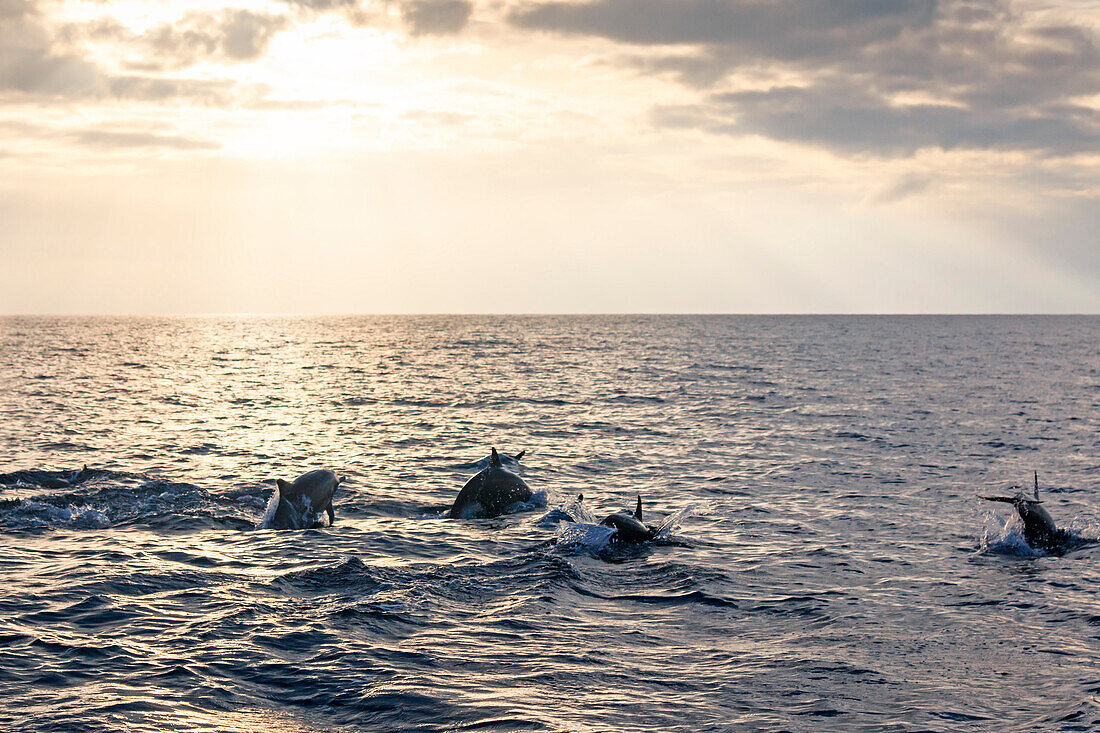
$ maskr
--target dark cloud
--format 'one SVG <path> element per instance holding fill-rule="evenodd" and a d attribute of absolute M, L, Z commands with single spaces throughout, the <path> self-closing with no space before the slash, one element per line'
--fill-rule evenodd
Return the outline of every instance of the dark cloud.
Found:
<path fill-rule="evenodd" d="M 822 82 L 810 87 L 774 87 L 768 90 L 715 94 L 704 104 L 656 114 L 657 122 L 672 127 L 694 126 L 725 134 L 756 134 L 786 141 L 810 143 L 852 154 L 865 153 L 887 156 L 908 155 L 922 148 L 967 149 L 1038 150 L 1064 155 L 1100 148 L 1100 113 L 1081 107 L 1072 110 L 1023 107 L 980 108 L 947 104 L 895 104 L 850 82 Z"/>
<path fill-rule="evenodd" d="M 1100 42 L 1095 31 L 1083 25 L 1042 23 L 1016 13 L 1008 0 L 594 0 L 579 3 L 545 2 L 514 10 L 509 20 L 519 27 L 559 33 L 594 35 L 653 49 L 625 57 L 624 62 L 647 73 L 673 76 L 685 84 L 705 90 L 729 88 L 732 75 L 753 80 L 763 91 L 713 92 L 702 105 L 655 110 L 654 120 L 666 127 L 691 127 L 732 134 L 752 134 L 823 146 L 847 153 L 903 155 L 925 147 L 984 149 L 1042 150 L 1065 155 L 1095 150 L 1100 137 L 1097 111 L 1076 100 L 1100 93 Z M 802 79 L 796 87 L 776 82 L 793 75 Z"/>
<path fill-rule="evenodd" d="M 530 29 L 599 36 L 636 44 L 699 44 L 738 45 L 753 56 L 791 57 L 796 58 L 833 54 L 839 46 L 875 42 L 894 37 L 905 29 L 926 26 L 931 22 L 936 0 L 597 0 L 585 3 L 549 2 L 515 10 L 509 18 L 514 25 Z"/>
<path fill-rule="evenodd" d="M 215 15 L 194 13 L 184 16 L 179 22 L 158 27 L 137 38 L 137 42 L 153 54 L 177 68 L 191 65 L 203 57 L 219 57 L 234 61 L 247 61 L 256 59 L 266 52 L 269 43 L 275 34 L 286 26 L 286 19 L 282 16 L 265 15 L 245 10 L 229 10 Z"/>
<path fill-rule="evenodd" d="M 472 3 L 465 0 L 412 0 L 403 4 L 402 9 L 403 17 L 412 35 L 436 35 L 453 34 L 462 30 L 468 21 L 472 11 Z"/>

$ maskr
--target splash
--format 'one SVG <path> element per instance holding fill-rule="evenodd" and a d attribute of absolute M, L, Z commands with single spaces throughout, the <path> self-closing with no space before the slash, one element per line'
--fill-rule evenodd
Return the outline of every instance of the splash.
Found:
<path fill-rule="evenodd" d="M 983 515 L 985 523 L 979 543 L 979 553 L 1029 558 L 1047 557 L 1051 554 L 1061 555 L 1067 552 L 1096 544 L 1098 540 L 1094 537 L 1097 528 L 1095 524 L 1073 522 L 1068 526 L 1059 528 L 1057 546 L 1049 551 L 1030 546 L 1025 538 L 1023 523 L 1015 513 L 1003 521 L 994 513 L 986 511 Z"/>
<path fill-rule="evenodd" d="M 227 526 L 238 528 L 243 524 L 251 525 L 239 515 L 253 510 L 249 504 L 251 497 L 221 498 L 191 484 L 174 482 L 133 474 L 84 469 L 80 472 L 62 471 L 28 471 L 0 476 L 4 488 L 16 495 L 0 501 L 0 531 L 51 528 L 91 530 L 135 524 L 185 529 L 197 526 Z"/>
<path fill-rule="evenodd" d="M 564 516 L 558 526 L 556 540 L 557 546 L 576 551 L 583 551 L 598 553 L 609 549 L 616 532 L 613 528 L 598 524 L 599 520 L 580 502 L 575 501 L 567 507 L 554 510 Z M 687 505 L 669 515 L 658 525 L 652 542 L 671 542 L 675 532 L 688 517 L 708 513 L 713 507 L 713 502 L 705 501 Z M 544 520 L 553 515 L 553 511 Z"/>
<path fill-rule="evenodd" d="M 546 491 L 538 491 L 533 493 L 530 500 L 523 502 L 517 502 L 511 505 L 506 509 L 505 513 L 508 514 L 533 510 L 546 507 L 548 503 L 548 495 Z"/>
<path fill-rule="evenodd" d="M 557 529 L 556 544 L 560 548 L 576 551 L 598 552 L 608 548 L 615 533 L 614 529 L 601 525 L 582 522 L 562 522 Z"/>
<path fill-rule="evenodd" d="M 27 529 L 45 527 L 58 527 L 80 529 L 100 529 L 109 527 L 111 523 L 105 513 L 87 504 L 78 505 L 60 506 L 37 500 L 26 500 L 14 505 L 4 518 L 4 524 L 11 529 Z"/>
<path fill-rule="evenodd" d="M 655 538 L 657 541 L 669 539 L 673 534 L 688 517 L 695 515 L 703 515 L 711 512 L 714 507 L 714 501 L 704 501 L 685 506 L 669 515 L 658 525 Z"/>

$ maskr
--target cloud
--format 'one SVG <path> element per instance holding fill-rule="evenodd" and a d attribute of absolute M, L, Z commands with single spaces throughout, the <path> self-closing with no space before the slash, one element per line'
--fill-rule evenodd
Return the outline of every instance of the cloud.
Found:
<path fill-rule="evenodd" d="M 864 45 L 894 37 L 906 29 L 929 25 L 936 0 L 597 0 L 585 3 L 550 2 L 514 10 L 509 18 L 514 25 L 529 29 L 599 36 L 635 44 L 706 44 L 741 47 L 754 57 L 799 58 L 830 56 L 854 43 Z"/>
<path fill-rule="evenodd" d="M 0 134 L 35 142 L 35 147 L 42 147 L 41 144 L 60 143 L 104 151 L 112 151 L 125 149 L 191 151 L 214 150 L 220 149 L 221 145 L 214 141 L 163 132 L 163 126 L 150 124 L 139 120 L 126 122 L 109 129 L 99 127 L 75 129 L 9 119 L 0 121 Z"/>
<path fill-rule="evenodd" d="M 922 193 L 931 188 L 934 182 L 933 178 L 929 176 L 908 174 L 873 192 L 866 199 L 867 203 L 874 205 L 880 205 L 894 203 Z"/>
<path fill-rule="evenodd" d="M 227 10 L 215 15 L 199 13 L 188 14 L 176 23 L 162 25 L 138 37 L 136 41 L 153 54 L 177 68 L 191 65 L 202 57 L 216 57 L 234 61 L 248 61 L 256 59 L 265 53 L 273 36 L 287 25 L 286 17 L 256 13 L 246 10 Z"/>
<path fill-rule="evenodd" d="M 790 142 L 808 143 L 851 154 L 866 153 L 883 156 L 906 156 L 924 148 L 1010 150 L 1031 150 L 1063 155 L 1100 149 L 1100 113 L 1089 108 L 1060 105 L 1055 107 L 1033 106 L 970 107 L 953 104 L 897 104 L 853 84 L 848 80 L 829 80 L 806 87 L 783 86 L 762 90 L 713 94 L 705 104 L 655 110 L 654 119 L 658 126 L 675 128 L 696 127 L 717 134 L 745 135 L 754 134 Z"/>
<path fill-rule="evenodd" d="M 240 96 L 236 92 L 237 86 L 233 81 L 221 80 L 182 79 L 135 75 L 133 76 L 109 76 L 105 82 L 110 95 L 120 98 L 162 103 L 175 102 L 187 102 L 216 107 L 224 107 L 234 105 Z"/>
<path fill-rule="evenodd" d="M 403 4 L 402 13 L 411 35 L 440 35 L 457 33 L 464 28 L 472 12 L 472 3 L 465 0 L 412 0 Z"/>
<path fill-rule="evenodd" d="M 713 133 L 752 134 L 824 147 L 846 154 L 905 155 L 926 147 L 953 149 L 1041 150 L 1063 155 L 1092 152 L 1100 139 L 1100 121 L 1096 104 L 1080 101 L 1100 94 L 1100 41 L 1094 29 L 1018 12 L 1008 0 L 688 0 L 594 0 L 578 3 L 550 2 L 521 7 L 508 17 L 518 27 L 557 33 L 593 35 L 634 45 L 622 62 L 647 73 L 672 76 L 684 84 L 710 93 L 699 105 L 655 110 L 653 120 L 664 127 L 696 127 Z"/>
<path fill-rule="evenodd" d="M 215 150 L 221 147 L 217 142 L 173 135 L 168 135 L 143 132 L 127 132 L 96 130 L 86 130 L 71 134 L 71 139 L 82 145 L 99 149 L 164 148 L 184 151 Z"/>
<path fill-rule="evenodd" d="M 281 27 L 281 18 L 253 14 L 247 11 L 230 11 L 216 18 L 189 17 L 179 26 L 159 29 L 146 36 L 134 36 L 116 21 L 104 19 L 80 28 L 67 26 L 54 33 L 33 4 L 5 2 L 0 10 L 0 102 L 22 101 L 27 95 L 38 99 L 79 100 L 114 98 L 164 103 L 182 101 L 215 106 L 228 106 L 236 101 L 235 84 L 231 81 L 114 73 L 79 53 L 79 42 L 86 38 L 143 43 L 163 56 L 171 57 L 171 66 L 189 65 L 198 53 L 210 53 L 238 59 L 255 57 L 264 49 L 272 34 Z M 163 69 L 165 61 L 149 63 L 145 70 Z"/>
<path fill-rule="evenodd" d="M 55 95 L 79 95 L 93 93 L 99 84 L 100 76 L 97 67 L 74 54 L 54 49 L 52 38 L 42 23 L 35 7 L 29 3 L 0 0 L 0 90 Z"/>
<path fill-rule="evenodd" d="M 359 0 L 283 0 L 288 4 L 320 12 L 338 9 L 353 9 L 359 7 Z"/>
<path fill-rule="evenodd" d="M 465 28 L 473 11 L 473 0 L 382 0 L 382 12 L 370 3 L 359 0 L 282 0 L 289 5 L 310 11 L 321 13 L 334 11 L 342 14 L 358 26 L 386 24 L 385 8 L 396 7 L 411 36 L 457 34 Z"/>
<path fill-rule="evenodd" d="M 9 17 L 16 17 L 35 13 L 35 7 L 30 0 L 0 0 L 0 18 Z"/>

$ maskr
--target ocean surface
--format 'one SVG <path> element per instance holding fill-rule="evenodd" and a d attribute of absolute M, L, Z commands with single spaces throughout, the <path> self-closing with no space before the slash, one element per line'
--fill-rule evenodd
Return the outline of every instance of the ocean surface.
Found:
<path fill-rule="evenodd" d="M 1100 317 L 424 317 L 3 318 L 0 325 L 0 729 L 7 731 L 780 731 L 1087 731 L 1100 727 L 1100 336 Z M 487 520 L 448 520 L 445 510 L 491 448 L 525 455 L 516 470 L 543 499 L 527 511 Z M 335 525 L 307 531 L 256 530 L 276 478 L 290 479 L 319 467 L 347 478 L 335 496 Z M 1037 470 L 1045 508 L 1078 540 L 1063 553 L 1030 549 L 1010 506 L 976 498 L 1030 485 Z M 596 518 L 642 500 L 650 523 L 679 513 L 660 541 L 619 547 L 590 526 L 559 521 L 579 493 Z"/>

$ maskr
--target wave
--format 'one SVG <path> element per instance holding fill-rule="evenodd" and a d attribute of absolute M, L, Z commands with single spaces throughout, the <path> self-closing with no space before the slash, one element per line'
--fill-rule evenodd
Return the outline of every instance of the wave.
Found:
<path fill-rule="evenodd" d="M 225 497 L 219 497 L 195 485 L 140 475 L 99 469 L 85 468 L 78 471 L 28 470 L 0 475 L 0 486 L 7 495 L 0 502 L 0 531 L 17 531 L 54 528 L 85 530 L 134 525 L 166 529 L 251 528 L 255 522 L 247 516 L 254 511 L 258 499 L 252 492 L 241 492 Z"/>

